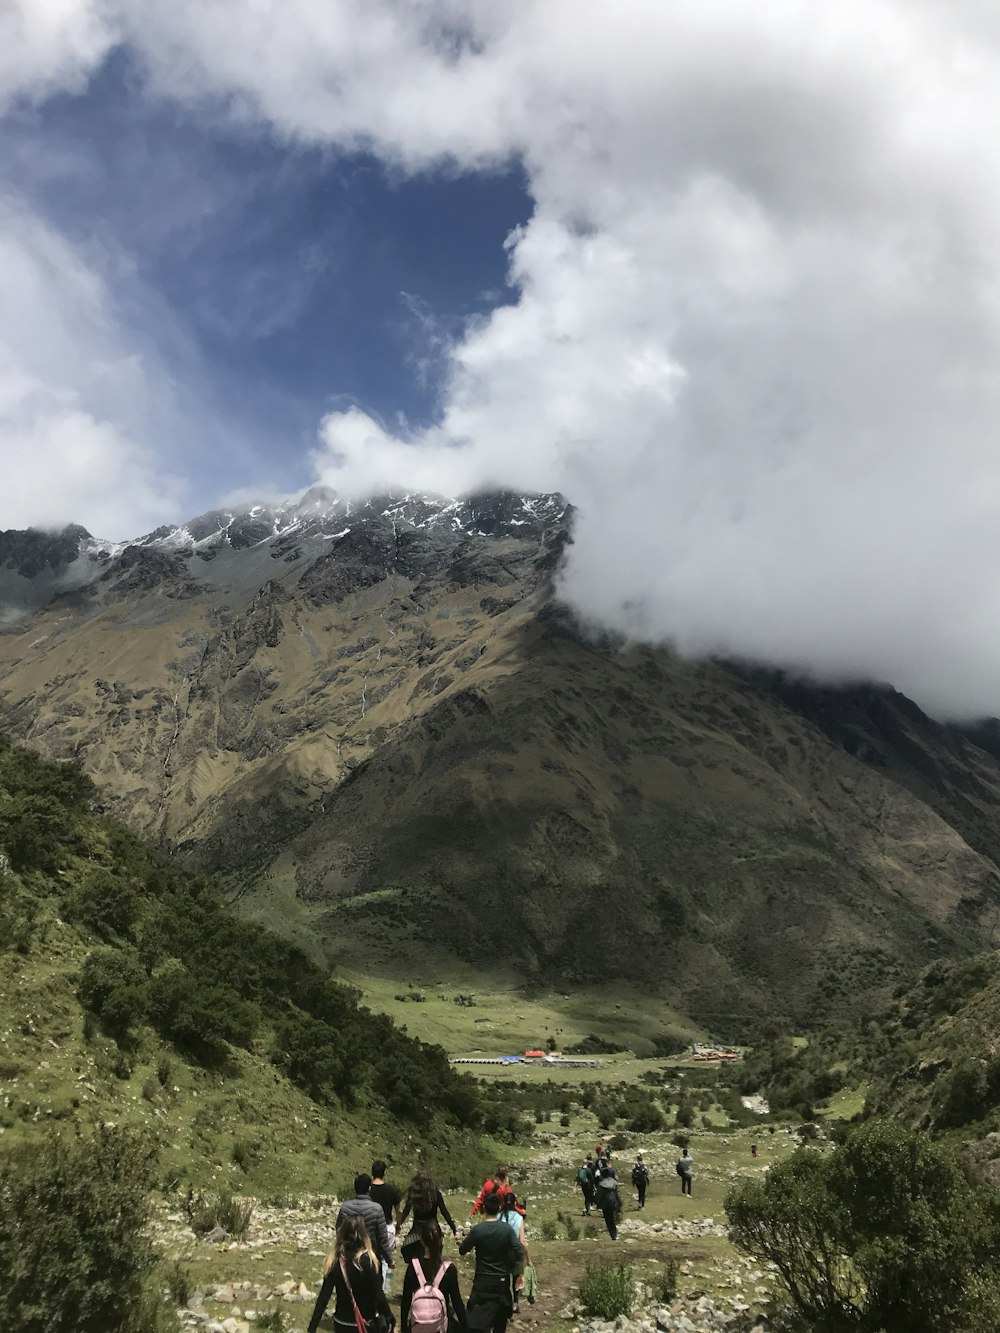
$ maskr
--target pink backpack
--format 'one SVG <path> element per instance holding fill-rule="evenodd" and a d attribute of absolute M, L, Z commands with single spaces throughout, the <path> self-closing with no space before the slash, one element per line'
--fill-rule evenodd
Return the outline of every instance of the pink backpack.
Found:
<path fill-rule="evenodd" d="M 411 1301 L 409 1319 L 410 1333 L 445 1333 L 448 1323 L 447 1301 L 439 1288 L 440 1281 L 450 1264 L 443 1262 L 432 1283 L 427 1282 L 418 1259 L 414 1258 L 412 1263 L 420 1286 Z"/>

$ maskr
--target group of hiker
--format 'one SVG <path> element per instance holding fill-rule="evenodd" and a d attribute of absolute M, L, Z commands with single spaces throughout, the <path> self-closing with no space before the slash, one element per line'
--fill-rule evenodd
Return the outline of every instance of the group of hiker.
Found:
<path fill-rule="evenodd" d="M 617 1239 L 617 1221 L 623 1207 L 618 1183 L 617 1172 L 611 1161 L 611 1152 L 598 1143 L 594 1154 L 588 1153 L 575 1178 L 583 1195 L 585 1215 L 589 1215 L 594 1208 L 601 1212 L 611 1239 Z M 638 1208 L 643 1210 L 650 1179 L 649 1170 L 640 1151 L 631 1170 L 631 1181 L 637 1192 Z M 692 1195 L 693 1161 L 689 1148 L 685 1145 L 675 1167 L 680 1180 L 682 1195 Z"/>
<path fill-rule="evenodd" d="M 523 1205 L 519 1203 L 505 1169 L 499 1168 L 485 1183 L 470 1212 L 470 1219 L 482 1214 L 483 1220 L 469 1230 L 459 1245 L 460 1255 L 475 1251 L 476 1265 L 468 1302 L 463 1301 L 455 1265 L 443 1259 L 443 1233 L 439 1217 L 457 1240 L 458 1230 L 440 1192 L 426 1169 L 416 1172 L 404 1195 L 385 1180 L 385 1162 L 375 1161 L 370 1174 L 360 1173 L 354 1180 L 354 1197 L 343 1202 L 337 1217 L 335 1243 L 324 1264 L 324 1276 L 309 1325 L 309 1333 L 315 1333 L 331 1299 L 335 1299 L 334 1325 L 361 1333 L 391 1333 L 397 1323 L 388 1301 L 395 1265 L 397 1234 L 410 1218 L 410 1230 L 398 1248 L 405 1266 L 400 1305 L 400 1326 L 409 1333 L 503 1333 L 511 1315 L 517 1312 L 521 1294 L 534 1301 L 534 1271 L 529 1261 Z"/>
<path fill-rule="evenodd" d="M 325 1262 L 323 1280 L 309 1325 L 309 1333 L 315 1333 L 332 1298 L 335 1326 L 361 1333 L 393 1333 L 397 1322 L 387 1300 L 395 1271 L 398 1236 L 409 1219 L 410 1230 L 397 1248 L 405 1267 L 400 1305 L 400 1323 L 406 1333 L 504 1333 L 511 1315 L 518 1312 L 520 1296 L 534 1301 L 535 1276 L 528 1249 L 524 1205 L 517 1197 L 505 1168 L 498 1168 L 483 1186 L 470 1211 L 469 1220 L 482 1216 L 459 1243 L 459 1255 L 475 1252 L 475 1270 L 468 1302 L 463 1301 L 455 1265 L 443 1259 L 443 1223 L 458 1240 L 458 1228 L 428 1170 L 417 1170 L 404 1194 L 385 1180 L 386 1163 L 375 1161 L 370 1172 L 354 1177 L 354 1196 L 343 1203 L 338 1213 L 334 1246 Z M 617 1240 L 622 1203 L 616 1170 L 609 1150 L 599 1143 L 576 1173 L 587 1216 L 594 1207 L 602 1214 L 610 1237 Z M 642 1210 L 651 1174 L 639 1152 L 630 1175 Z M 691 1195 L 693 1159 L 686 1145 L 676 1165 L 683 1195 Z"/>

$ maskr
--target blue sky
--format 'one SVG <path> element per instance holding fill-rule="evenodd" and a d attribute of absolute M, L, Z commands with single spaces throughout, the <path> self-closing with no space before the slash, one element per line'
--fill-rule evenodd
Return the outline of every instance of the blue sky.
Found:
<path fill-rule="evenodd" d="M 513 298 L 506 282 L 505 237 L 532 212 L 523 173 L 514 161 L 474 174 L 434 167 L 411 177 L 368 154 L 304 145 L 248 125 L 149 97 L 127 51 L 113 51 L 81 91 L 63 93 L 9 117 L 5 131 L 20 183 L 33 206 L 101 270 L 123 311 L 134 308 L 180 383 L 193 382 L 214 407 L 211 435 L 184 444 L 186 501 L 198 507 L 233 489 L 294 490 L 310 481 L 306 459 L 320 419 L 334 405 L 357 404 L 386 421 L 422 426 L 435 417 L 442 370 L 441 341 L 459 337 L 465 321 Z"/>

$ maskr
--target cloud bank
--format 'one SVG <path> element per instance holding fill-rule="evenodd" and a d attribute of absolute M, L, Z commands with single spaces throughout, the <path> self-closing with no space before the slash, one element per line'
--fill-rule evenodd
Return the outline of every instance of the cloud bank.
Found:
<path fill-rule="evenodd" d="M 396 435 L 354 408 L 323 422 L 315 467 L 324 480 L 353 494 L 390 485 L 455 492 L 486 485 L 563 490 L 581 511 L 562 592 L 583 615 L 632 636 L 783 663 L 828 677 L 889 679 L 939 713 L 1000 712 L 1000 145 L 1000 16 L 978 0 L 847 0 L 805 7 L 796 0 L 706 0 L 698 4 L 581 5 L 578 0 L 425 0 L 233 0 L 80 4 L 55 7 L 73 20 L 66 41 L 31 45 L 22 97 L 74 77 L 114 39 L 130 44 L 154 93 L 300 141 L 369 149 L 400 171 L 481 170 L 514 158 L 523 162 L 535 206 L 529 223 L 509 239 L 511 302 L 470 327 L 448 348 L 438 421 L 431 429 Z"/>
<path fill-rule="evenodd" d="M 98 536 L 112 536 L 154 525 L 176 505 L 181 487 L 165 459 L 156 456 L 144 441 L 153 417 L 167 410 L 131 334 L 120 323 L 103 282 L 71 247 L 36 216 L 0 197 L 0 393 L 0 455 L 4 471 L 0 487 L 0 526 L 59 526 L 72 521 L 85 521 Z"/>

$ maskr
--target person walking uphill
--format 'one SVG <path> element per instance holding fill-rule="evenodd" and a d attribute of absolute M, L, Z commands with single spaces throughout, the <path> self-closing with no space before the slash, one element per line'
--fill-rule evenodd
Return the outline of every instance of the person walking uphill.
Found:
<path fill-rule="evenodd" d="M 608 1166 L 604 1171 L 596 1187 L 596 1191 L 598 1206 L 603 1215 L 608 1232 L 612 1239 L 617 1239 L 617 1218 L 622 1209 L 622 1205 L 615 1168 Z"/>
<path fill-rule="evenodd" d="M 649 1172 L 640 1152 L 631 1172 L 632 1182 L 638 1193 L 638 1209 L 644 1209 L 645 1197 L 649 1181 Z"/>
<path fill-rule="evenodd" d="M 386 1182 L 384 1178 L 386 1169 L 385 1163 L 379 1159 L 372 1163 L 370 1196 L 383 1209 L 390 1248 L 395 1251 L 397 1229 L 400 1217 L 401 1194 L 396 1187 Z M 387 1297 L 390 1291 L 393 1269 L 383 1261 L 382 1269 L 384 1289 Z"/>
<path fill-rule="evenodd" d="M 362 1320 L 370 1333 L 392 1333 L 395 1327 L 395 1318 L 383 1293 L 379 1261 L 372 1247 L 370 1236 L 360 1213 L 349 1213 L 338 1219 L 334 1249 L 328 1254 L 324 1267 L 324 1277 L 308 1327 L 309 1333 L 316 1333 L 331 1297 L 335 1295 L 334 1325 L 342 1333 L 349 1329 L 358 1330 Z"/>
<path fill-rule="evenodd" d="M 485 1220 L 472 1228 L 460 1244 L 459 1253 L 463 1255 L 474 1249 L 476 1256 L 475 1274 L 467 1308 L 467 1319 L 470 1330 L 478 1330 L 482 1333 L 504 1333 L 514 1306 L 511 1288 L 511 1275 L 520 1272 L 524 1259 L 524 1250 L 511 1227 L 499 1219 L 501 1201 L 497 1192 L 487 1196 L 483 1205 Z"/>
<path fill-rule="evenodd" d="M 688 1148 L 685 1148 L 676 1164 L 676 1170 L 681 1182 L 682 1195 L 692 1196 L 693 1167 L 693 1159 Z"/>
<path fill-rule="evenodd" d="M 469 1214 L 470 1219 L 483 1209 L 486 1198 L 496 1192 L 500 1197 L 502 1203 L 507 1194 L 513 1193 L 513 1189 L 509 1182 L 508 1173 L 505 1168 L 497 1168 L 492 1177 L 486 1180 Z"/>
<path fill-rule="evenodd" d="M 366 1173 L 361 1173 L 354 1178 L 355 1197 L 342 1203 L 336 1222 L 337 1228 L 345 1217 L 354 1216 L 360 1217 L 371 1240 L 373 1248 L 381 1264 L 391 1268 L 393 1263 L 393 1248 L 390 1244 L 383 1207 L 371 1197 L 372 1178 Z"/>
<path fill-rule="evenodd" d="M 405 1272 L 400 1309 L 400 1324 L 405 1333 L 466 1333 L 468 1325 L 455 1265 L 443 1260 L 443 1241 L 441 1229 L 436 1220 L 422 1223 L 419 1232 L 422 1251 L 411 1258 Z"/>
<path fill-rule="evenodd" d="M 595 1178 L 593 1174 L 595 1170 L 590 1153 L 588 1154 L 586 1160 L 578 1171 L 576 1179 L 583 1195 L 585 1215 L 589 1215 L 594 1201 Z"/>
<path fill-rule="evenodd" d="M 427 1170 L 421 1169 L 416 1172 L 407 1189 L 405 1202 L 400 1218 L 401 1227 L 412 1211 L 413 1218 L 411 1231 L 401 1245 L 401 1252 L 404 1262 L 408 1263 L 414 1254 L 419 1254 L 421 1248 L 420 1229 L 425 1222 L 436 1221 L 439 1214 L 452 1231 L 453 1236 L 457 1239 L 457 1227 L 444 1202 L 443 1196 Z"/>

